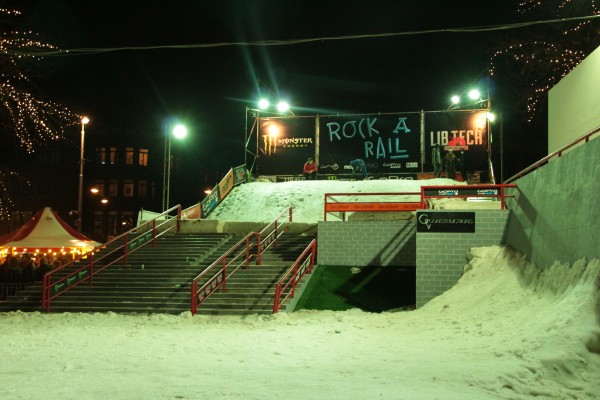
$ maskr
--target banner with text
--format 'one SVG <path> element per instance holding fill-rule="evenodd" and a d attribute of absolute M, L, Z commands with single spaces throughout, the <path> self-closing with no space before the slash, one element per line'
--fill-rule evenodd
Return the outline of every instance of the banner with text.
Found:
<path fill-rule="evenodd" d="M 351 173 L 350 161 L 359 158 L 365 161 L 368 173 L 388 173 L 417 172 L 419 168 L 420 150 L 420 113 L 403 113 L 399 114 L 369 115 L 335 116 L 325 116 L 319 118 L 319 174 L 330 174 Z"/>
<path fill-rule="evenodd" d="M 425 136 L 426 162 L 425 171 L 433 171 L 431 158 L 433 146 L 438 143 L 441 148 L 441 155 L 443 158 L 448 151 L 453 151 L 458 158 L 462 149 L 464 151 L 465 167 L 466 171 L 487 171 L 488 134 L 487 127 L 487 115 L 486 110 L 452 110 L 443 112 L 431 112 L 425 113 Z M 457 165 L 457 171 L 461 172 Z"/>
<path fill-rule="evenodd" d="M 257 172 L 261 175 L 290 174 L 302 174 L 304 164 L 308 157 L 315 157 L 315 117 L 301 118 L 297 117 L 289 118 L 259 118 L 258 147 L 258 158 Z"/>

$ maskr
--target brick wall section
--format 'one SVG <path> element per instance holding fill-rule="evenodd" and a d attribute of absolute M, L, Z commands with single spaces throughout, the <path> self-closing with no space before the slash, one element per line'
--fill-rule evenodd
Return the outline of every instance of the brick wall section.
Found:
<path fill-rule="evenodd" d="M 318 265 L 355 266 L 386 266 L 390 265 L 399 266 L 415 266 L 416 243 L 415 222 L 411 220 L 377 221 L 321 221 L 318 225 Z"/>
<path fill-rule="evenodd" d="M 509 210 L 460 210 L 461 211 L 475 211 L 475 233 L 416 233 L 416 302 L 418 307 L 452 287 L 462 275 L 466 262 L 466 257 L 470 248 L 481 246 L 500 245 L 505 243 Z M 431 214 L 447 210 L 429 210 Z"/>

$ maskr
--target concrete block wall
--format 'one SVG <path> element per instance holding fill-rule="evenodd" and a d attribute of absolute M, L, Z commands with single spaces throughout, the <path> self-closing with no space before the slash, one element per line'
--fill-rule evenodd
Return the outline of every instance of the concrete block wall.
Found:
<path fill-rule="evenodd" d="M 585 257 L 591 259 L 600 258 L 600 133 L 587 143 L 582 144 L 560 157 L 552 159 L 549 163 L 515 181 L 518 187 L 515 191 L 515 200 L 509 200 L 508 207 L 512 210 L 507 237 L 507 244 L 526 255 L 527 259 L 541 268 L 549 267 L 556 261 L 571 263 Z"/>
<path fill-rule="evenodd" d="M 416 232 L 414 219 L 408 220 L 378 221 L 321 221 L 318 225 L 318 265 L 350 266 L 366 266 L 370 265 L 381 266 L 393 265 L 398 266 L 415 266 L 415 230 Z"/>
<path fill-rule="evenodd" d="M 418 308 L 431 299 L 441 294 L 452 287 L 462 275 L 467 261 L 466 257 L 470 248 L 474 247 L 504 244 L 506 239 L 507 224 L 509 217 L 509 210 L 459 210 L 475 212 L 475 233 L 416 233 L 416 304 Z M 448 210 L 427 210 L 432 214 Z"/>

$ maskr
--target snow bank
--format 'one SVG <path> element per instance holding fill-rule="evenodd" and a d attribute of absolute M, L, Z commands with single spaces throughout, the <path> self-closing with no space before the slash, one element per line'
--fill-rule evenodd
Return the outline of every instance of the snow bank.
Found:
<path fill-rule="evenodd" d="M 599 260 L 577 262 L 573 266 L 557 265 L 543 272 L 526 263 L 519 254 L 501 247 L 473 248 L 464 276 L 453 288 L 416 311 L 375 314 L 354 310 L 344 312 L 306 311 L 272 316 L 228 317 L 151 315 L 0 313 L 0 376 L 0 395 L 1 399 L 194 399 L 199 398 L 222 399 L 348 399 L 531 399 L 597 399 L 600 393 Z"/>

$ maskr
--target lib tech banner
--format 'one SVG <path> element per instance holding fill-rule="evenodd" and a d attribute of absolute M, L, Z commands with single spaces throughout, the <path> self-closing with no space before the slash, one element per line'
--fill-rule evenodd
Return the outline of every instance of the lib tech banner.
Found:
<path fill-rule="evenodd" d="M 420 145 L 420 113 L 404 113 L 398 114 L 335 116 L 326 116 L 320 117 L 319 124 L 320 137 L 319 146 L 319 174 L 330 174 L 351 173 L 350 161 L 359 158 L 365 161 L 368 173 L 415 173 L 419 171 Z"/>
<path fill-rule="evenodd" d="M 261 175 L 296 174 L 302 174 L 304 165 L 308 157 L 315 158 L 315 117 L 299 117 L 295 118 L 259 118 L 259 125 L 258 152 L 257 172 Z"/>
<path fill-rule="evenodd" d="M 433 146 L 438 143 L 441 147 L 442 159 L 448 151 L 453 151 L 458 158 L 461 148 L 465 153 L 465 167 L 467 171 L 487 171 L 488 134 L 487 127 L 487 117 L 486 110 L 470 110 L 464 111 L 454 110 L 450 111 L 425 113 L 426 163 L 425 171 L 432 170 L 431 158 Z"/>

